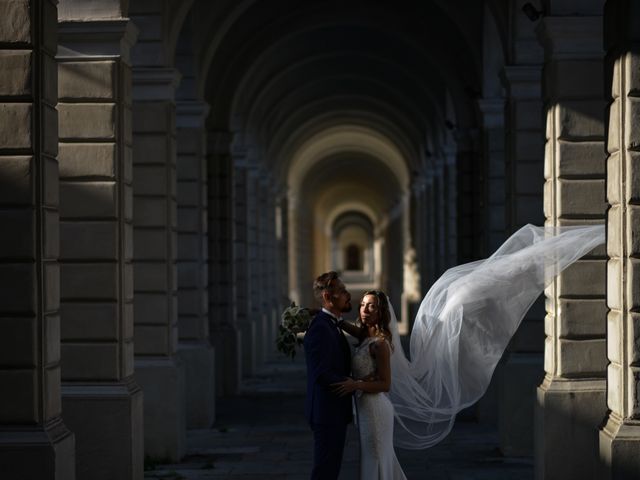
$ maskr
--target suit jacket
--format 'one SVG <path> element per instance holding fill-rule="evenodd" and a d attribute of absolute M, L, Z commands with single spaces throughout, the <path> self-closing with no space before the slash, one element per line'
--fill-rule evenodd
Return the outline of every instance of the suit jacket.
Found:
<path fill-rule="evenodd" d="M 321 311 L 314 318 L 308 330 L 305 335 L 304 342 L 307 370 L 307 393 L 305 405 L 305 415 L 309 423 L 318 424 L 328 424 L 349 423 L 352 418 L 352 404 L 350 395 L 339 397 L 330 390 L 330 384 L 342 381 L 351 374 L 351 355 L 348 343 L 342 332 L 337 328 L 331 316 Z"/>

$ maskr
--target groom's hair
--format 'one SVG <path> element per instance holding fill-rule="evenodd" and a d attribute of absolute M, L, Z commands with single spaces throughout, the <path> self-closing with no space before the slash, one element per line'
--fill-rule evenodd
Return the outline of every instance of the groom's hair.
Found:
<path fill-rule="evenodd" d="M 315 279 L 313 286 L 314 296 L 322 305 L 323 301 L 323 293 L 326 289 L 326 291 L 333 292 L 334 284 L 335 280 L 339 279 L 339 274 L 335 271 L 331 271 L 322 274 Z"/>

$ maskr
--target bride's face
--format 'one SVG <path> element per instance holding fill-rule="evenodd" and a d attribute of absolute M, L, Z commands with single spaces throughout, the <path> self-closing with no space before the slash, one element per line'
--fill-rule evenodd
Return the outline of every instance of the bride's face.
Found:
<path fill-rule="evenodd" d="M 377 324 L 379 316 L 378 301 L 377 296 L 369 294 L 363 297 L 360 306 L 360 317 L 363 323 L 368 326 L 372 326 Z"/>

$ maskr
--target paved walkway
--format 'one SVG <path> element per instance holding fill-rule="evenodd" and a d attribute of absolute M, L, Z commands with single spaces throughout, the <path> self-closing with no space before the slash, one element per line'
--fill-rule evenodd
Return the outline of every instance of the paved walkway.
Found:
<path fill-rule="evenodd" d="M 181 464 L 148 466 L 145 476 L 147 480 L 208 479 L 247 480 L 308 479 L 311 467 L 312 447 L 311 433 L 303 417 L 305 375 L 304 358 L 298 358 L 293 362 L 281 357 L 268 363 L 255 377 L 244 383 L 241 394 L 236 397 L 220 399 L 217 404 L 216 421 L 213 429 L 188 431 L 188 454 Z M 458 422 L 450 436 L 440 444 L 425 451 L 413 451 L 397 450 L 397 455 L 409 480 L 533 480 L 532 458 L 504 458 L 498 453 L 496 433 L 472 422 Z M 358 479 L 359 448 L 356 429 L 350 426 L 340 480 Z"/>

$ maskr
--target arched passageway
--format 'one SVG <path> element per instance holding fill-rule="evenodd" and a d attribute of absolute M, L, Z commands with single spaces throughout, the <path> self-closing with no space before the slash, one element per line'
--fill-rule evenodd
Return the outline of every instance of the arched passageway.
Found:
<path fill-rule="evenodd" d="M 0 372 L 9 392 L 0 403 L 0 447 L 0 465 L 10 463 L 15 441 L 36 429 L 44 449 L 57 459 L 55 472 L 37 478 L 69 478 L 75 454 L 77 478 L 140 478 L 144 456 L 177 460 L 185 454 L 186 429 L 210 427 L 215 418 L 216 397 L 235 394 L 272 354 L 281 309 L 291 301 L 312 305 L 311 282 L 321 271 L 339 269 L 355 297 L 371 287 L 387 291 L 407 332 L 421 297 L 447 267 L 488 256 L 510 233 L 526 223 L 564 225 L 607 222 L 608 242 L 559 277 L 527 316 L 499 366 L 487 395 L 468 414 L 498 430 L 502 454 L 535 456 L 538 477 L 614 478 L 639 466 L 626 452 L 638 450 L 635 320 L 637 315 L 636 167 L 637 13 L 631 1 L 458 1 L 433 0 L 296 2 L 292 0 L 95 0 L 23 1 L 0 5 L 0 119 L 0 224 L 8 234 L 0 239 L 0 341 Z"/>

